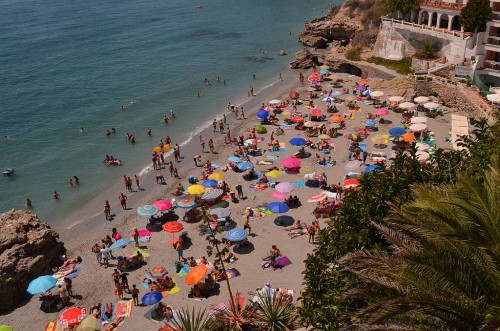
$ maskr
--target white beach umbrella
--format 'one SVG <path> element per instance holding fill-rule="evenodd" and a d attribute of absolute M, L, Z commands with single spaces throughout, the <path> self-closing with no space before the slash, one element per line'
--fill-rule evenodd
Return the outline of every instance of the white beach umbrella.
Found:
<path fill-rule="evenodd" d="M 419 161 L 427 161 L 429 159 L 430 155 L 430 154 L 424 151 L 417 151 L 416 155 Z"/>
<path fill-rule="evenodd" d="M 409 102 L 404 102 L 399 105 L 399 108 L 405 109 L 409 109 L 414 107 L 417 106 L 413 103 Z"/>
<path fill-rule="evenodd" d="M 304 126 L 310 128 L 315 127 L 316 125 L 314 122 L 308 121 L 304 123 Z"/>
<path fill-rule="evenodd" d="M 486 96 L 488 100 L 494 103 L 500 103 L 500 94 L 490 94 Z"/>
<path fill-rule="evenodd" d="M 398 102 L 398 103 L 404 100 L 404 97 L 400 96 L 393 96 L 388 99 L 391 102 Z"/>
<path fill-rule="evenodd" d="M 416 146 L 417 150 L 420 151 L 425 151 L 429 149 L 430 147 L 431 146 L 425 143 L 417 143 Z"/>
<path fill-rule="evenodd" d="M 278 99 L 272 99 L 274 100 L 270 100 L 269 103 L 270 104 L 280 104 L 282 101 Z"/>
<path fill-rule="evenodd" d="M 414 101 L 417 103 L 425 103 L 429 101 L 429 97 L 424 96 L 421 96 L 414 98 Z"/>
<path fill-rule="evenodd" d="M 379 98 L 377 97 L 382 97 L 384 94 L 384 92 L 380 91 L 374 91 L 370 93 L 370 96 L 372 97 Z"/>
<path fill-rule="evenodd" d="M 417 123 L 410 126 L 410 128 L 411 131 L 421 131 L 426 129 L 427 128 L 427 124 L 423 123 Z"/>
<path fill-rule="evenodd" d="M 440 104 L 433 102 L 429 102 L 422 105 L 427 109 L 435 109 L 441 106 Z"/>
<path fill-rule="evenodd" d="M 427 123 L 427 118 L 425 117 L 412 117 L 414 118 L 410 118 L 412 119 L 410 120 L 412 124 L 417 123 Z"/>

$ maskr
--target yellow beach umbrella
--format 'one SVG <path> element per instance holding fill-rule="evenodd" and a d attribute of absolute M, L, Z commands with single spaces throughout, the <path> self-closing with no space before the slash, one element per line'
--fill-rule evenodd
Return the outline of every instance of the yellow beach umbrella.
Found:
<path fill-rule="evenodd" d="M 205 192 L 205 188 L 201 185 L 195 184 L 197 185 L 193 185 L 187 188 L 187 192 L 192 195 L 201 195 Z"/>
<path fill-rule="evenodd" d="M 214 173 L 210 175 L 209 174 L 208 179 L 216 180 L 217 181 L 221 181 L 224 177 L 224 175 L 220 173 Z"/>
<path fill-rule="evenodd" d="M 265 175 L 269 177 L 275 178 L 283 173 L 282 171 L 277 170 L 273 170 L 271 171 L 266 173 Z"/>
<path fill-rule="evenodd" d="M 326 139 L 330 139 L 330 136 L 329 136 L 325 134 L 322 134 L 317 137 L 320 139 L 324 139 L 322 140 Z"/>

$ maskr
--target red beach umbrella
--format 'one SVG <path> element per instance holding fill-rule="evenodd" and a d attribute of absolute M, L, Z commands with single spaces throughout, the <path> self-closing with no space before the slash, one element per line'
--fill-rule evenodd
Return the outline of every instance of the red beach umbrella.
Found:
<path fill-rule="evenodd" d="M 356 179 L 350 179 L 345 181 L 344 180 L 343 187 L 347 189 L 354 188 L 358 186 L 359 186 L 359 181 Z"/>
<path fill-rule="evenodd" d="M 289 96 L 291 99 L 295 99 L 299 98 L 299 93 L 297 92 L 291 92 L 289 95 Z"/>
<path fill-rule="evenodd" d="M 84 308 L 77 307 L 73 307 L 65 310 L 58 318 L 59 322 L 68 326 L 78 325 L 83 319 L 87 315 L 86 313 L 86 309 Z"/>
<path fill-rule="evenodd" d="M 168 222 L 163 225 L 162 227 L 164 231 L 171 233 L 176 233 L 182 231 L 184 228 L 182 224 L 178 222 L 174 221 L 170 222 Z"/>
<path fill-rule="evenodd" d="M 291 121 L 294 122 L 298 123 L 299 122 L 303 122 L 304 120 L 304 118 L 300 116 L 295 116 L 291 118 Z"/>
<path fill-rule="evenodd" d="M 310 112 L 311 116 L 320 116 L 322 115 L 322 111 L 321 110 L 317 108 L 312 108 Z"/>
<path fill-rule="evenodd" d="M 157 207 L 159 211 L 165 211 L 170 210 L 173 206 L 171 202 L 167 200 L 156 200 L 151 204 Z"/>

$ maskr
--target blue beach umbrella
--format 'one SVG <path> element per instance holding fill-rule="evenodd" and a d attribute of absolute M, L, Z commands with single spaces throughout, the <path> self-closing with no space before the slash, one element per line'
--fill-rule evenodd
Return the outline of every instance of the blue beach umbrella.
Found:
<path fill-rule="evenodd" d="M 141 300 L 142 304 L 147 305 L 153 305 L 161 301 L 163 297 L 161 293 L 156 291 L 151 292 L 147 293 L 141 298 Z"/>
<path fill-rule="evenodd" d="M 368 173 L 372 171 L 382 172 L 384 170 L 378 165 L 370 165 L 365 168 L 365 173 Z"/>
<path fill-rule="evenodd" d="M 332 97 L 337 97 L 342 95 L 345 94 L 339 91 L 334 91 L 336 92 L 333 92 L 329 95 Z"/>
<path fill-rule="evenodd" d="M 242 162 L 241 158 L 234 156 L 232 156 L 228 158 L 228 161 L 231 162 L 237 163 Z"/>
<path fill-rule="evenodd" d="M 269 114 L 266 110 L 260 109 L 256 114 L 259 119 L 264 119 L 268 117 L 269 115 Z"/>
<path fill-rule="evenodd" d="M 400 127 L 394 127 L 389 130 L 389 134 L 394 135 L 401 135 L 407 132 L 406 131 L 404 128 Z"/>
<path fill-rule="evenodd" d="M 216 180 L 215 180 L 208 179 L 204 181 L 203 180 L 202 185 L 205 187 L 216 187 L 218 183 Z"/>
<path fill-rule="evenodd" d="M 138 208 L 138 214 L 141 216 L 145 216 L 149 217 L 154 215 L 158 213 L 158 211 L 159 211 L 157 207 L 152 205 L 145 205 Z"/>
<path fill-rule="evenodd" d="M 330 74 L 330 71 L 327 69 L 321 69 L 320 72 L 321 74 L 326 75 Z"/>
<path fill-rule="evenodd" d="M 28 287 L 27 292 L 33 295 L 38 294 L 42 294 L 56 286 L 57 280 L 56 278 L 49 275 L 44 275 L 46 276 L 41 276 L 31 281 Z"/>
<path fill-rule="evenodd" d="M 290 144 L 296 146 L 300 146 L 306 144 L 306 140 L 303 138 L 299 137 L 295 137 L 290 140 L 289 141 Z"/>
<path fill-rule="evenodd" d="M 281 202 L 273 202 L 268 205 L 268 210 L 274 213 L 286 213 L 289 209 L 289 208 L 285 203 Z"/>
<path fill-rule="evenodd" d="M 123 248 L 133 243 L 134 242 L 133 240 L 121 238 L 108 247 L 107 250 L 108 252 L 119 248 Z"/>
<path fill-rule="evenodd" d="M 377 122 L 373 119 L 369 119 L 365 121 L 364 124 L 366 126 L 371 127 L 375 126 Z"/>
<path fill-rule="evenodd" d="M 254 165 L 252 163 L 248 162 L 243 162 L 239 164 L 238 163 L 238 168 L 243 171 L 247 170 L 248 169 L 254 169 Z"/>
<path fill-rule="evenodd" d="M 244 229 L 238 228 L 234 228 L 236 229 L 229 230 L 226 235 L 226 239 L 236 242 L 237 241 L 241 241 L 247 238 L 247 233 Z"/>

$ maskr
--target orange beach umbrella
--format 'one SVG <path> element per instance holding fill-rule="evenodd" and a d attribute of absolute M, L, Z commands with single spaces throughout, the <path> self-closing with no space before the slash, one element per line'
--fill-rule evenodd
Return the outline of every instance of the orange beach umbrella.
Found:
<path fill-rule="evenodd" d="M 194 285 L 198 283 L 202 280 L 203 280 L 208 270 L 206 265 L 205 264 L 201 264 L 194 267 L 190 270 L 186 276 L 185 281 L 187 285 Z"/>

